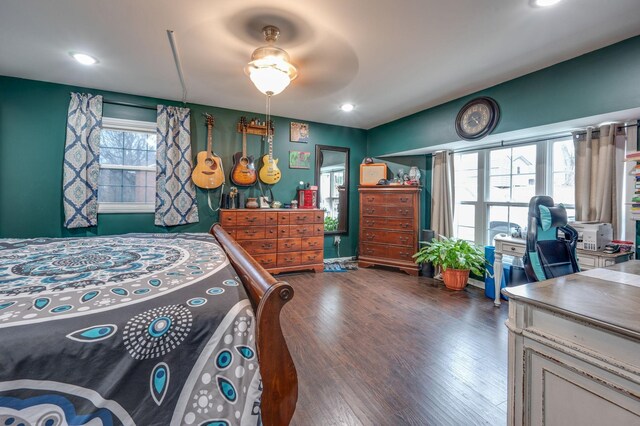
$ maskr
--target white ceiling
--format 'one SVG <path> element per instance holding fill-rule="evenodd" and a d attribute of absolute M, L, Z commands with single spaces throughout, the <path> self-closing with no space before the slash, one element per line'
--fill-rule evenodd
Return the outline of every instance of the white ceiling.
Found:
<path fill-rule="evenodd" d="M 527 0 L 347 0 L 274 0 L 267 2 L 251 0 L 74 0 L 1 0 L 0 9 L 0 74 L 178 100 L 183 97 L 165 30 L 175 30 L 185 75 L 189 102 L 257 112 L 264 111 L 264 99 L 242 72 L 253 50 L 264 42 L 260 30 L 266 24 L 278 25 L 282 32 L 278 45 L 288 51 L 301 76 L 272 101 L 272 114 L 307 120 L 363 128 L 369 128 L 640 34 L 639 0 L 564 0 L 553 8 L 532 8 Z M 100 64 L 88 68 L 71 61 L 68 51 L 81 51 L 98 57 Z M 356 110 L 346 115 L 337 108 L 344 102 L 356 103 Z"/>

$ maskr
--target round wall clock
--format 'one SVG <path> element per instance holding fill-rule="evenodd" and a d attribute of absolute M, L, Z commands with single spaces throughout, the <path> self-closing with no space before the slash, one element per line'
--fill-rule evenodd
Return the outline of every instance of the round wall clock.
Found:
<path fill-rule="evenodd" d="M 459 137 L 466 140 L 478 140 L 490 133 L 495 129 L 499 119 L 499 107 L 495 100 L 487 97 L 482 97 L 471 100 L 463 106 L 457 115 L 455 125 L 456 131 Z"/>

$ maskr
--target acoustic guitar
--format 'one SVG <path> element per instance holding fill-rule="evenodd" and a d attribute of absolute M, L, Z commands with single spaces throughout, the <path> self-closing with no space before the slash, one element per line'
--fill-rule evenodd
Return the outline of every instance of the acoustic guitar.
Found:
<path fill-rule="evenodd" d="M 257 180 L 257 175 L 254 164 L 254 156 L 247 156 L 247 144 L 246 140 L 247 130 L 247 126 L 246 117 L 241 117 L 242 137 L 242 152 L 236 152 L 233 157 L 233 167 L 230 174 L 230 178 L 233 184 L 237 186 L 251 186 L 255 184 Z"/>
<path fill-rule="evenodd" d="M 207 122 L 207 151 L 202 151 L 197 154 L 196 165 L 192 173 L 192 179 L 195 185 L 204 189 L 214 189 L 220 187 L 225 181 L 224 172 L 222 168 L 222 161 L 220 157 L 216 156 L 213 152 L 213 140 L 212 135 L 214 123 L 214 117 L 209 114 L 204 114 Z"/>
<path fill-rule="evenodd" d="M 263 165 L 259 172 L 259 176 L 261 181 L 266 184 L 274 184 L 280 181 L 281 177 L 281 173 L 277 165 L 279 160 L 273 157 L 273 137 L 271 133 L 271 122 L 267 127 L 267 136 L 269 144 L 269 153 L 264 155 L 262 158 Z"/>

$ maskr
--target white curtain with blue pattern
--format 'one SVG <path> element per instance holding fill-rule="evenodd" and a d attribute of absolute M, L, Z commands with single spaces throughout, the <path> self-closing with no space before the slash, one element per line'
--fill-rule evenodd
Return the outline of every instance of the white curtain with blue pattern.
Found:
<path fill-rule="evenodd" d="M 97 226 L 99 161 L 99 145 L 102 122 L 102 96 L 88 94 L 72 93 L 68 111 L 63 171 L 63 200 L 65 217 L 64 226 L 68 228 L 77 228 Z"/>
<path fill-rule="evenodd" d="M 186 108 L 158 105 L 157 110 L 157 154 L 155 224 L 161 226 L 172 226 L 191 223 L 199 222 L 195 187 L 191 179 L 192 163 L 190 133 L 190 110 Z"/>

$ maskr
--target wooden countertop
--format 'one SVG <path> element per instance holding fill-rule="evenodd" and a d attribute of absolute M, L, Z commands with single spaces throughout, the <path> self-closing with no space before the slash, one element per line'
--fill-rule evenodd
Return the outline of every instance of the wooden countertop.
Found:
<path fill-rule="evenodd" d="M 552 311 L 590 323 L 596 326 L 635 338 L 640 340 L 640 260 L 631 260 L 606 268 L 594 269 L 541 282 L 506 288 L 502 292 L 511 299 L 536 305 Z"/>

